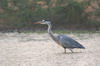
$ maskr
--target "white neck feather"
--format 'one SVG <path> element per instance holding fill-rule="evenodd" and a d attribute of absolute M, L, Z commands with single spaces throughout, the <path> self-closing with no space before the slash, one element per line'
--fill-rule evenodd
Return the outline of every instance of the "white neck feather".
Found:
<path fill-rule="evenodd" d="M 52 26 L 50 22 L 48 25 L 47 23 L 48 27 L 48 32 L 52 39 L 55 40 L 56 40 L 56 38 L 53 34 L 51 30 Z"/>

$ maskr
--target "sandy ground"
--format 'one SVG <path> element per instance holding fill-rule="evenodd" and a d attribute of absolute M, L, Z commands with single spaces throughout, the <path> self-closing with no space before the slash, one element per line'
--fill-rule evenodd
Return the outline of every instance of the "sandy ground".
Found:
<path fill-rule="evenodd" d="M 17 34 L 19 33 L 0 33 L 0 66 L 100 66 L 100 35 L 98 34 L 90 34 L 92 35 L 86 34 L 75 35 L 73 34 L 68 34 L 68 36 L 69 36 L 76 40 L 86 47 L 86 49 L 73 49 L 74 53 L 70 53 L 70 52 L 68 49 L 66 54 L 62 53 L 64 52 L 63 48 L 59 46 L 50 38 L 48 34 L 39 34 L 33 33 L 27 34 L 23 33 Z"/>

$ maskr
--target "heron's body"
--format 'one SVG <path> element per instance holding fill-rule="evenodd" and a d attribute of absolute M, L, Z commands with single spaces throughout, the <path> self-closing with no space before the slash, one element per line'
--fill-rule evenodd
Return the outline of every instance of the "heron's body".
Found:
<path fill-rule="evenodd" d="M 77 48 L 84 49 L 86 48 L 79 43 L 73 39 L 67 36 L 63 35 L 54 36 L 51 30 L 51 25 L 50 21 L 46 20 L 44 20 L 40 22 L 37 23 L 43 24 L 47 24 L 48 26 L 48 32 L 51 37 L 56 43 L 64 48 L 64 49 L 66 53 L 66 47 L 68 49 L 72 52 L 73 52 L 72 49 Z"/>

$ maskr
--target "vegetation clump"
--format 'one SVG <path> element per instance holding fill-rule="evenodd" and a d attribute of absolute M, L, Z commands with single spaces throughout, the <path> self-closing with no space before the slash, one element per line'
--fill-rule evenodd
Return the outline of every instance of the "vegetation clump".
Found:
<path fill-rule="evenodd" d="M 17 30 L 23 29 L 28 30 L 30 29 L 35 30 L 40 29 L 41 26 L 39 24 L 38 28 L 37 25 L 33 25 L 32 23 L 43 19 L 48 19 L 52 21 L 55 26 L 53 27 L 56 29 L 62 29 L 77 30 L 75 29 L 80 30 L 99 30 L 100 28 L 100 1 L 98 0 L 86 0 L 88 1 L 84 0 L 80 1 L 76 0 L 1 0 L 0 5 L 0 31 L 3 30 L 10 29 L 8 30 L 13 29 L 11 30 L 19 29 Z M 41 28 L 41 30 L 46 28 L 42 27 L 44 28 Z"/>

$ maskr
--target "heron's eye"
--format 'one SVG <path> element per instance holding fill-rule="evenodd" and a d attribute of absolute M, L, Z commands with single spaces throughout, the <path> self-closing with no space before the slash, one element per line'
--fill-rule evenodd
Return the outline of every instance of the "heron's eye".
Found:
<path fill-rule="evenodd" d="M 42 20 L 43 22 L 45 21 L 43 20 Z"/>
<path fill-rule="evenodd" d="M 41 20 L 44 22 L 45 22 L 45 20 Z"/>

